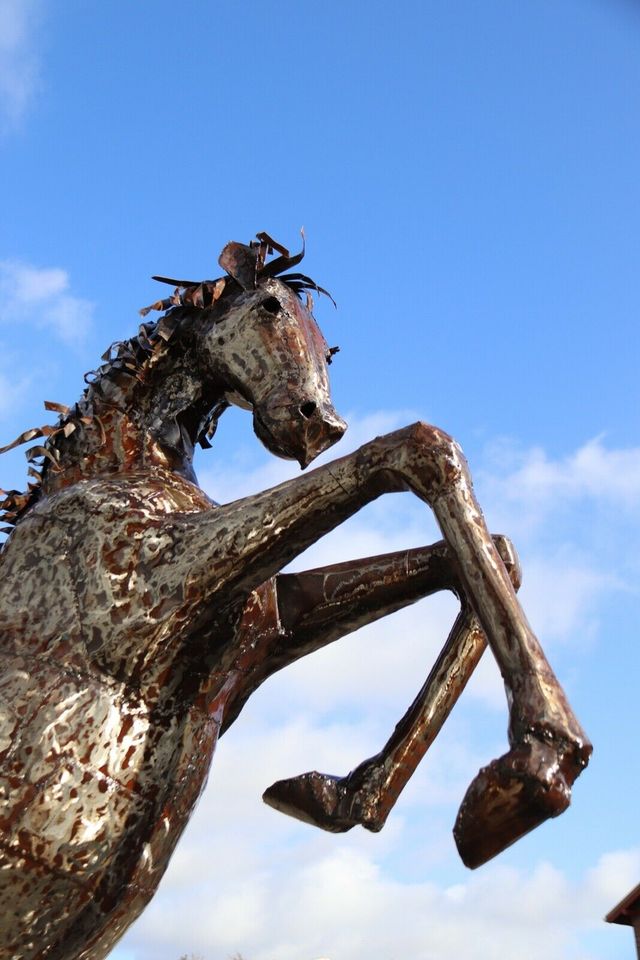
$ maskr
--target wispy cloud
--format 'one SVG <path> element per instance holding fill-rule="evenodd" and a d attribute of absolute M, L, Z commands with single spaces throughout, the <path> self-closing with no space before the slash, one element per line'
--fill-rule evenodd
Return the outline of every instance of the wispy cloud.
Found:
<path fill-rule="evenodd" d="M 89 301 L 69 293 L 70 283 L 68 272 L 60 268 L 41 268 L 16 260 L 0 260 L 0 322 L 25 322 L 49 330 L 59 339 L 69 344 L 81 342 L 91 327 L 94 305 Z"/>
<path fill-rule="evenodd" d="M 564 457 L 553 459 L 541 448 L 524 449 L 507 441 L 494 444 L 487 452 L 487 466 L 482 475 L 482 481 L 490 487 L 493 496 L 507 504 L 513 504 L 540 519 L 557 506 L 564 508 L 567 502 L 582 500 L 612 502 L 623 507 L 637 508 L 640 504 L 640 447 L 620 448 L 607 447 L 602 437 L 596 437 Z"/>
<path fill-rule="evenodd" d="M 640 446 L 623 448 L 608 445 L 601 436 L 560 457 L 554 458 L 540 448 L 525 449 L 503 441 L 489 450 L 476 480 L 490 527 L 509 533 L 525 557 L 523 593 L 540 611 L 540 623 L 557 639 L 576 630 L 578 616 L 581 630 L 592 630 L 597 623 L 593 615 L 603 597 L 618 591 L 637 591 L 640 563 L 635 545 L 640 534 Z"/>
<path fill-rule="evenodd" d="M 597 631 L 598 622 L 597 612 L 603 598 L 626 588 L 621 577 L 614 572 L 601 568 L 594 558 L 588 561 L 582 557 L 579 551 L 572 550 L 569 544 L 553 552 L 537 553 L 527 561 L 522 590 L 525 606 L 533 611 L 532 618 L 539 633 L 547 639 L 564 641 L 573 636 L 579 636 L 581 645 Z"/>
<path fill-rule="evenodd" d="M 0 0 L 0 119 L 8 126 L 15 124 L 24 114 L 37 88 L 39 79 L 38 59 L 34 41 L 36 34 L 35 26 L 39 21 L 42 5 L 41 0 Z"/>

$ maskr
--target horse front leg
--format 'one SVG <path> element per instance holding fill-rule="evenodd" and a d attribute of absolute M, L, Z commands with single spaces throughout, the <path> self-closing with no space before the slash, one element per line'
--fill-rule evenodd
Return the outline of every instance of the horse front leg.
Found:
<path fill-rule="evenodd" d="M 592 749 L 536 639 L 520 606 L 509 577 L 491 539 L 474 496 L 468 469 L 458 445 L 435 428 L 420 424 L 413 428 L 413 449 L 404 447 L 400 456 L 403 474 L 410 488 L 431 504 L 442 532 L 455 555 L 466 596 L 487 637 L 505 682 L 510 707 L 509 752 L 480 771 L 468 790 L 458 815 L 453 834 L 465 865 L 476 868 L 548 818 L 562 813 L 569 805 L 573 783 L 588 761 Z"/>
<path fill-rule="evenodd" d="M 520 607 L 511 580 L 489 534 L 472 489 L 470 475 L 460 448 L 448 435 L 434 427 L 418 423 L 365 444 L 358 451 L 289 483 L 220 509 L 208 517 L 187 517 L 173 524 L 173 560 L 192 567 L 191 581 L 225 592 L 229 601 L 256 588 L 317 539 L 383 493 L 410 489 L 431 506 L 452 553 L 466 597 L 488 639 L 506 685 L 510 707 L 510 752 L 481 771 L 467 793 L 456 826 L 456 838 L 464 863 L 476 867 L 550 816 L 555 816 L 568 806 L 573 782 L 589 760 L 591 748 Z"/>
<path fill-rule="evenodd" d="M 360 628 L 437 592 L 448 590 L 460 596 L 461 590 L 457 569 L 452 560 L 451 551 L 444 541 L 435 544 L 362 559 L 352 560 L 315 569 L 278 575 L 276 581 L 279 613 L 286 639 L 281 644 L 277 670 Z"/>
<path fill-rule="evenodd" d="M 461 589 L 456 568 L 447 545 L 442 541 L 433 545 L 329 565 L 324 567 L 293 573 L 280 573 L 255 589 L 244 608 L 238 631 L 238 650 L 237 667 L 244 675 L 243 687 L 225 709 L 224 730 L 234 722 L 251 693 L 269 677 L 287 666 L 358 629 L 438 591 L 449 590 L 460 596 Z M 507 553 L 512 549 L 505 538 L 499 537 Z"/>
<path fill-rule="evenodd" d="M 331 832 L 345 832 L 357 824 L 375 832 L 380 831 L 401 793 L 441 729 L 486 649 L 486 636 L 463 596 L 463 607 L 423 687 L 380 752 L 360 764 L 346 776 L 338 777 L 314 771 L 274 783 L 263 795 L 264 801 L 278 810 Z M 340 635 L 394 611 L 437 590 L 448 589 L 461 593 L 456 569 L 445 543 L 428 547 L 298 574 L 286 575 L 278 589 L 282 622 L 287 625 L 289 662 L 333 640 L 342 626 Z M 521 569 L 513 546 L 504 536 L 494 536 L 494 542 L 516 590 L 520 587 Z"/>

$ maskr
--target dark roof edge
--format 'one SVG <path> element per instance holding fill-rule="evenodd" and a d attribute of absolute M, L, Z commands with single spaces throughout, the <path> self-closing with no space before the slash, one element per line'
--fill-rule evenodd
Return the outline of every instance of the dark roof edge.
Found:
<path fill-rule="evenodd" d="M 640 883 L 634 888 L 605 916 L 605 921 L 611 923 L 615 923 L 633 926 L 635 920 L 640 919 Z"/>

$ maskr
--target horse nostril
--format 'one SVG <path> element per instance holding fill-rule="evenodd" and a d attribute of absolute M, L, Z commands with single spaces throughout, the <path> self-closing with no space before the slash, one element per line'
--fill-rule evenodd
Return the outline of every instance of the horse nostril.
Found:
<path fill-rule="evenodd" d="M 303 404 L 299 407 L 300 412 L 305 419 L 309 419 L 313 414 L 316 410 L 316 402 L 310 401 Z"/>

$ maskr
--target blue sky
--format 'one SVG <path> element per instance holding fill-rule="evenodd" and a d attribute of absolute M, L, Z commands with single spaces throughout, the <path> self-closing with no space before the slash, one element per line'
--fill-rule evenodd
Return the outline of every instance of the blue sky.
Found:
<path fill-rule="evenodd" d="M 305 267 L 338 300 L 338 313 L 325 301 L 316 313 L 329 341 L 342 347 L 331 370 L 335 402 L 352 427 L 335 454 L 420 416 L 453 433 L 466 450 L 490 527 L 513 536 L 523 559 L 525 609 L 596 748 L 592 765 L 576 785 L 572 809 L 473 875 L 458 862 L 450 833 L 458 803 L 477 768 L 505 750 L 506 709 L 499 679 L 488 658 L 380 835 L 327 836 L 261 807 L 260 792 L 275 779 L 315 767 L 344 772 L 381 746 L 424 677 L 456 609 L 448 597 L 425 602 L 295 667 L 261 689 L 219 747 L 207 792 L 153 904 L 113 954 L 115 960 L 176 960 L 182 952 L 222 960 L 240 950 L 247 960 L 357 960 L 539 957 L 543 938 L 547 960 L 608 960 L 633 955 L 631 932 L 602 925 L 601 917 L 640 877 L 637 819 L 638 543 L 640 508 L 638 305 L 640 298 L 640 6 L 623 0 L 437 0 L 208 3 L 204 0 L 90 3 L 85 0 L 0 0 L 0 180 L 4 205 L 0 238 L 0 444 L 43 419 L 42 400 L 74 401 L 106 345 L 136 329 L 138 309 L 159 294 L 149 275 L 216 276 L 220 247 L 264 229 L 294 248 L 303 224 L 309 245 Z M 424 508 L 403 495 L 377 502 L 298 562 L 300 567 L 426 542 L 438 535 Z M 248 415 L 232 411 L 197 464 L 202 484 L 219 501 L 257 490 L 296 473 L 267 455 L 253 437 Z M 0 461 L 0 485 L 23 487 L 26 466 L 20 450 Z"/>

